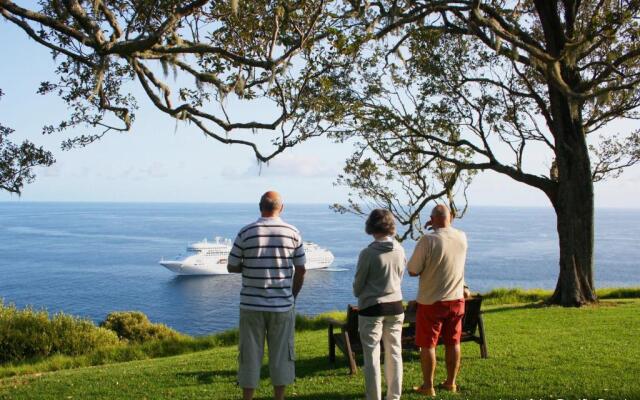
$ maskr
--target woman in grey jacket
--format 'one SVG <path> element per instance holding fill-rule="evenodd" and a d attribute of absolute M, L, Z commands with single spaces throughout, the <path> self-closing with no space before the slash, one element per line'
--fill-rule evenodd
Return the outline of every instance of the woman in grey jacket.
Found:
<path fill-rule="evenodd" d="M 381 400 L 380 355 L 380 341 L 383 340 L 385 351 L 385 378 L 387 385 L 387 400 L 398 400 L 401 395 L 403 371 L 402 362 L 401 334 L 404 317 L 402 300 L 401 283 L 406 262 L 404 250 L 400 244 L 394 240 L 395 226 L 393 215 L 388 210 L 376 209 L 371 212 L 366 222 L 365 231 L 374 237 L 374 241 L 360 253 L 353 285 L 354 295 L 358 298 L 359 314 L 359 330 L 364 356 L 365 391 L 367 400 Z"/>

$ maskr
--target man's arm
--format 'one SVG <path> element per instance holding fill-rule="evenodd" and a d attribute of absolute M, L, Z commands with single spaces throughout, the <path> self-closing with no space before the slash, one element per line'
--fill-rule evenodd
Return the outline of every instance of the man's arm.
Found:
<path fill-rule="evenodd" d="M 230 273 L 242 273 L 242 264 L 236 265 L 227 264 L 227 271 Z"/>
<path fill-rule="evenodd" d="M 228 256 L 227 265 L 227 271 L 230 273 L 242 273 L 242 269 L 243 253 L 242 239 L 239 233 L 235 240 L 232 248 Z"/>
<path fill-rule="evenodd" d="M 296 298 L 302 287 L 304 282 L 304 276 L 306 272 L 306 269 L 304 265 L 296 265 L 293 279 L 293 283 L 292 290 L 294 298 Z"/>
<path fill-rule="evenodd" d="M 413 253 L 410 259 L 407 264 L 407 270 L 410 276 L 414 277 L 420 275 L 425 268 L 426 258 L 426 251 L 427 245 L 425 237 L 423 236 L 416 245 Z"/>

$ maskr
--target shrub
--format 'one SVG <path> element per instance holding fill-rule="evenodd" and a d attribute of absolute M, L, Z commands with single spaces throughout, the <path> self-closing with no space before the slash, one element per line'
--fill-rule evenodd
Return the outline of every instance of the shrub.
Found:
<path fill-rule="evenodd" d="M 106 329 L 96 327 L 91 321 L 59 313 L 50 318 L 48 312 L 29 308 L 19 310 L 13 305 L 6 306 L 0 301 L 0 363 L 13 362 L 28 359 L 45 357 L 55 354 L 60 354 L 74 356 L 88 353 L 97 348 L 119 344 L 118 336 Z"/>
<path fill-rule="evenodd" d="M 181 338 L 181 334 L 163 324 L 151 323 L 148 318 L 144 313 L 135 311 L 129 311 L 125 312 L 111 312 L 99 326 L 115 332 L 119 338 L 132 342 L 143 343 L 152 340 L 164 340 Z"/>
<path fill-rule="evenodd" d="M 597 289 L 596 291 L 598 298 L 603 299 L 612 299 L 635 298 L 640 298 L 640 287 L 628 287 L 624 288 L 609 288 Z"/>
<path fill-rule="evenodd" d="M 329 325 L 328 321 L 329 319 L 342 320 L 346 320 L 346 313 L 339 311 L 330 311 L 332 312 L 327 312 L 314 316 L 309 316 L 298 314 L 296 316 L 296 323 L 295 327 L 297 331 L 313 330 L 324 329 Z"/>
<path fill-rule="evenodd" d="M 499 289 L 494 289 L 482 295 L 484 299 L 483 304 L 489 305 L 506 304 L 531 303 L 545 301 L 552 295 L 552 291 L 541 289 L 531 289 L 509 288 L 497 288 Z"/>
<path fill-rule="evenodd" d="M 547 301 L 552 295 L 554 291 L 542 289 L 499 288 L 483 294 L 484 300 L 484 304 L 489 305 L 527 303 L 531 303 Z M 628 287 L 626 288 L 602 288 L 596 290 L 597 297 L 602 300 L 609 299 L 640 298 L 640 288 L 636 287 Z"/>
<path fill-rule="evenodd" d="M 212 344 L 215 346 L 227 346 L 234 345 L 238 344 L 239 338 L 239 329 L 232 329 L 221 332 L 215 334 L 215 335 L 199 339 L 210 339 Z"/>

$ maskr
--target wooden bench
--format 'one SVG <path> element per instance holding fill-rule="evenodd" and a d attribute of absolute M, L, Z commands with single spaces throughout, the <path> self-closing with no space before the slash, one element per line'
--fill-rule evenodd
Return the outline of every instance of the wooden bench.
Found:
<path fill-rule="evenodd" d="M 349 304 L 347 311 L 347 317 L 345 322 L 330 319 L 328 328 L 329 362 L 335 363 L 337 346 L 347 358 L 349 363 L 350 374 L 355 374 L 357 370 L 356 354 L 362 354 L 362 346 L 359 335 L 358 326 L 358 308 Z M 465 315 L 462 322 L 462 342 L 472 341 L 480 344 L 481 358 L 487 358 L 488 354 L 483 320 L 481 310 L 482 296 L 476 296 L 465 300 Z M 419 350 L 415 344 L 415 329 L 416 307 L 415 302 L 410 302 L 405 311 L 405 326 L 402 332 L 402 342 L 403 350 Z M 381 344 L 381 353 L 385 350 Z M 441 339 L 438 344 L 442 344 Z"/>

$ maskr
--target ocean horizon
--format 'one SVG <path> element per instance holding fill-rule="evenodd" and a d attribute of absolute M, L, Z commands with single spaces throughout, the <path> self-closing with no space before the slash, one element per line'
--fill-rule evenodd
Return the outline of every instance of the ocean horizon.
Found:
<path fill-rule="evenodd" d="M 130 204 L 134 205 L 139 204 L 155 204 L 178 205 L 256 205 L 257 207 L 258 202 L 243 201 L 229 202 L 205 201 L 132 201 L 128 200 L 124 201 L 110 201 L 76 200 L 32 200 L 12 199 L 8 200 L 0 200 L 0 204 L 27 204 L 31 203 L 42 204 Z M 546 206 L 538 205 L 520 205 L 516 206 L 512 205 L 488 204 L 474 204 L 469 208 L 490 208 L 525 209 L 552 209 L 551 205 Z M 323 206 L 328 207 L 335 203 L 315 202 L 286 202 L 284 206 Z M 640 211 L 640 206 L 637 207 L 606 206 L 602 207 L 595 207 L 595 211 L 602 210 L 619 210 Z"/>
<path fill-rule="evenodd" d="M 214 333 L 237 326 L 240 275 L 202 276 L 176 276 L 157 263 L 162 258 L 171 258 L 184 251 L 187 244 L 219 236 L 233 239 L 240 228 L 258 217 L 257 203 L 82 202 L 20 201 L 0 201 L 0 266 L 0 298 L 19 307 L 31 306 L 54 313 L 61 311 L 100 322 L 111 311 L 138 310 L 148 315 L 152 321 L 164 323 L 182 332 L 197 335 Z M 497 288 L 533 288 L 554 289 L 558 273 L 558 252 L 555 215 L 550 207 L 471 206 L 464 218 L 455 222 L 455 226 L 465 231 L 469 240 L 466 280 L 472 290 L 482 292 Z M 364 232 L 364 218 L 349 214 L 343 215 L 331 211 L 326 204 L 287 204 L 282 218 L 300 228 L 304 238 L 332 251 L 336 259 L 330 269 L 309 271 L 297 304 L 297 312 L 310 315 L 332 310 L 342 310 L 356 301 L 350 290 L 358 252 L 372 240 Z M 597 208 L 596 212 L 595 287 L 619 287 L 640 285 L 640 247 L 636 244 L 640 231 L 640 209 L 618 208 Z M 402 288 L 405 300 L 414 299 L 418 280 L 405 275 Z M 406 240 L 403 245 L 410 256 L 415 242 Z"/>

